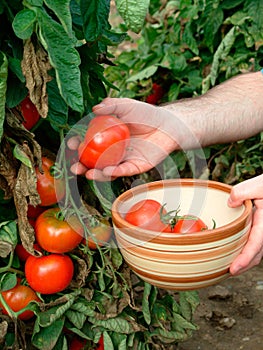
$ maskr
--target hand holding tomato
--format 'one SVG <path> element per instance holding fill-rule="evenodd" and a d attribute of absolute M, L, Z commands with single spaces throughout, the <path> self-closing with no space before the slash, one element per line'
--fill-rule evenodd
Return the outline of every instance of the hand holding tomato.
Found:
<path fill-rule="evenodd" d="M 103 169 L 90 169 L 80 162 L 76 163 L 71 166 L 71 170 L 74 174 L 79 175 L 85 174 L 88 179 L 99 181 L 108 181 L 117 177 L 130 176 L 146 172 L 157 165 L 173 151 L 180 148 L 178 144 L 177 135 L 174 125 L 177 125 L 175 115 L 163 108 L 154 106 L 150 104 L 126 98 L 105 98 L 101 104 L 93 107 L 93 112 L 98 116 L 109 114 L 117 115 L 119 119 L 129 127 L 130 135 L 130 144 L 126 153 L 120 164 L 113 166 L 108 166 Z M 77 150 L 80 142 L 79 137 L 75 136 L 69 139 L 67 143 L 68 147 L 72 150 Z"/>

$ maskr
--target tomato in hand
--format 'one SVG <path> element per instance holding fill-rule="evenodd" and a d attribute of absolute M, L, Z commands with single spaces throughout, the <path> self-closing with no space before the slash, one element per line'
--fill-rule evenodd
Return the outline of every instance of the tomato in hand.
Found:
<path fill-rule="evenodd" d="M 174 224 L 170 225 L 169 227 L 165 229 L 165 232 L 180 233 L 182 234 L 187 233 L 194 233 L 209 229 L 208 228 L 207 225 L 198 217 L 194 215 L 182 215 L 184 216 L 179 216 L 175 219 Z"/>
<path fill-rule="evenodd" d="M 26 129 L 30 130 L 36 125 L 40 118 L 40 117 L 39 113 L 37 109 L 30 99 L 28 95 L 20 104 L 21 112 L 24 119 L 23 123 L 22 123 Z"/>
<path fill-rule="evenodd" d="M 37 219 L 35 225 L 35 234 L 36 240 L 40 247 L 48 252 L 53 253 L 65 253 L 70 251 L 77 247 L 83 238 L 83 226 L 75 215 L 70 216 L 65 218 L 63 214 L 59 208 L 50 208 L 43 212 Z"/>
<path fill-rule="evenodd" d="M 41 201 L 41 206 L 50 206 L 55 204 L 64 198 L 65 194 L 65 181 L 61 178 L 57 179 L 52 175 L 52 171 L 54 164 L 52 160 L 46 157 L 42 157 L 42 161 L 43 175 L 36 167 L 37 185 L 37 190 L 39 194 Z"/>
<path fill-rule="evenodd" d="M 104 219 L 98 220 L 95 221 L 94 224 L 88 224 L 87 226 L 89 231 L 91 235 L 86 238 L 87 239 L 83 239 L 83 244 L 88 244 L 88 247 L 93 250 L 97 249 L 97 243 L 99 246 L 103 246 L 110 240 L 112 233 L 112 228 L 109 222 L 105 217 Z"/>
<path fill-rule="evenodd" d="M 78 151 L 80 162 L 88 168 L 93 168 L 102 169 L 108 166 L 118 165 L 123 159 L 130 140 L 130 134 L 129 129 L 126 124 L 116 117 L 108 115 L 104 115 L 102 116 L 98 116 L 90 121 L 84 140 L 79 146 Z"/>
<path fill-rule="evenodd" d="M 16 285 L 16 286 L 9 290 L 1 292 L 3 298 L 7 304 L 10 308 L 12 311 L 17 312 L 24 308 L 32 301 L 40 301 L 40 300 L 34 290 L 27 286 L 19 284 Z M 27 320 L 31 319 L 34 315 L 34 312 L 30 310 L 27 310 L 19 314 L 18 318 L 22 320 Z M 4 307 L 4 306 L 0 304 L 1 309 L 2 308 L 1 312 L 6 315 L 8 314 L 8 313 Z"/>
<path fill-rule="evenodd" d="M 25 276 L 31 288 L 37 292 L 44 294 L 51 294 L 60 292 L 68 287 L 73 277 L 74 270 L 74 266 L 72 261 L 70 257 L 66 255 L 58 254 L 51 254 L 45 256 L 37 257 L 31 256 L 26 260 L 25 267 Z"/>
<path fill-rule="evenodd" d="M 142 200 L 133 205 L 125 215 L 125 220 L 131 224 L 135 226 L 149 230 L 158 231 L 164 231 L 167 226 L 162 220 L 162 215 L 166 215 L 166 211 L 163 207 L 158 201 L 151 199 L 145 199 L 147 200 Z"/>

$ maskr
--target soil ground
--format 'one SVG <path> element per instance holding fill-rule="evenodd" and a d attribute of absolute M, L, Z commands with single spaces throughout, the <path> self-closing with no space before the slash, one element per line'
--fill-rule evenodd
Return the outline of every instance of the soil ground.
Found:
<path fill-rule="evenodd" d="M 200 304 L 194 316 L 195 323 L 199 326 L 199 330 L 194 333 L 192 338 L 185 342 L 178 345 L 178 350 L 263 350 L 263 260 L 260 265 L 239 276 L 231 277 L 220 283 L 219 285 L 206 288 L 200 290 Z"/>

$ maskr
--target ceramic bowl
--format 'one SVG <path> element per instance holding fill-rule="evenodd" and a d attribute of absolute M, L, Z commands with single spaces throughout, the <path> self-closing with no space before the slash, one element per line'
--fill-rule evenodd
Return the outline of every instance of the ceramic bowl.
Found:
<path fill-rule="evenodd" d="M 230 264 L 241 251 L 247 241 L 251 225 L 252 215 L 252 203 L 249 199 L 237 208 L 230 208 L 227 204 L 231 186 L 218 182 L 193 179 L 172 179 L 151 182 L 134 187 L 121 194 L 114 202 L 112 208 L 112 216 L 115 235 L 119 248 L 125 260 L 132 270 L 142 279 L 156 286 L 169 290 L 194 290 L 216 284 L 228 277 Z M 125 215 L 131 206 L 142 199 L 154 199 L 165 205 L 167 210 L 173 210 L 180 207 L 180 215 L 187 214 L 197 215 L 207 224 L 208 230 L 194 233 L 180 234 L 159 232 L 148 230 L 132 225 L 125 220 Z"/>

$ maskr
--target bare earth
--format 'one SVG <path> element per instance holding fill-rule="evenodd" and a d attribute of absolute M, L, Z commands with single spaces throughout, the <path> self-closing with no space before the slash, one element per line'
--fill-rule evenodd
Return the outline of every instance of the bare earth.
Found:
<path fill-rule="evenodd" d="M 229 278 L 218 285 L 200 290 L 200 305 L 195 314 L 195 323 L 199 326 L 199 330 L 195 332 L 192 338 L 186 342 L 179 344 L 177 350 L 263 350 L 263 260 L 260 265 L 239 276 Z"/>

